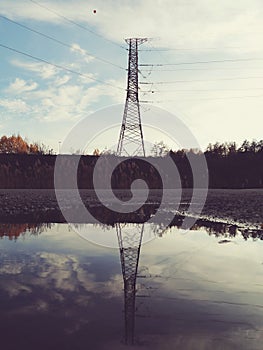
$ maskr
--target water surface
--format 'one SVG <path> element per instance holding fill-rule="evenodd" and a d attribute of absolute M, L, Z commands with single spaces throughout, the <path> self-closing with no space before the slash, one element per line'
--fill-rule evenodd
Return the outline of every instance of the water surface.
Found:
<path fill-rule="evenodd" d="M 125 250 L 99 246 L 83 239 L 67 224 L 27 224 L 2 224 L 0 228 L 1 235 L 0 246 L 0 330 L 3 349 L 123 349 L 127 348 L 150 349 L 262 349 L 263 325 L 263 244 L 260 231 L 244 230 L 227 225 L 196 226 L 193 230 L 184 233 L 174 226 L 164 231 L 162 235 L 142 245 L 140 250 L 134 250 L 134 257 L 139 252 L 138 270 L 136 276 L 132 275 L 133 268 L 128 269 L 126 263 L 126 276 L 121 264 Z M 103 226 L 88 224 L 84 227 L 89 237 L 105 236 L 112 245 L 118 245 L 116 226 Z M 136 289 L 132 288 L 129 277 L 136 281 Z M 135 302 L 134 309 L 131 309 L 133 296 Z M 125 225 L 120 225 L 120 230 L 125 230 Z"/>

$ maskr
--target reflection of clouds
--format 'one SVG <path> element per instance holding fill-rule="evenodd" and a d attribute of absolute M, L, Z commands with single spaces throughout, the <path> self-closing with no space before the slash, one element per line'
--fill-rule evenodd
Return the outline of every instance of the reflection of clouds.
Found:
<path fill-rule="evenodd" d="M 6 282 L 0 287 L 6 292 L 7 292 L 10 297 L 16 297 L 21 294 L 29 294 L 32 292 L 32 288 L 31 287 L 21 283 L 14 281 L 7 281 L 7 284 Z"/>
<path fill-rule="evenodd" d="M 76 303 L 80 305 L 82 302 L 85 306 L 90 301 L 92 293 L 98 295 L 106 299 L 120 296 L 122 293 L 123 283 L 121 274 L 112 275 L 107 281 L 96 281 L 96 273 L 89 271 L 91 267 L 89 263 L 82 264 L 76 256 L 72 255 L 59 254 L 47 252 L 38 252 L 29 258 L 18 261 L 4 260 L 0 269 L 0 274 L 8 278 L 5 284 L 1 288 L 7 292 L 10 297 L 16 297 L 24 293 L 33 293 L 33 288 L 41 288 L 42 291 L 48 292 L 52 300 L 63 302 L 66 298 L 65 293 L 78 293 L 76 297 Z M 23 283 L 18 277 L 23 271 Z M 84 294 L 80 293 L 82 289 Z"/>
<path fill-rule="evenodd" d="M 111 298 L 117 296 L 122 296 L 123 292 L 123 280 L 122 275 L 119 274 L 114 276 L 108 281 L 106 281 L 104 285 L 105 295 L 106 298 Z"/>
<path fill-rule="evenodd" d="M 40 269 L 38 273 L 38 276 L 45 279 L 45 283 L 49 285 L 53 285 L 55 290 L 69 291 L 71 292 L 78 291 L 81 286 L 87 292 L 94 293 L 103 295 L 103 297 L 108 298 L 121 295 L 123 286 L 122 276 L 120 274 L 112 276 L 108 281 L 96 281 L 96 274 L 89 271 L 90 265 L 86 263 L 84 268 L 76 257 L 71 255 L 65 255 L 43 252 L 36 254 L 36 258 L 40 260 Z M 43 283 L 37 279 L 37 283 Z M 86 303 L 87 299 L 83 298 Z"/>
<path fill-rule="evenodd" d="M 77 282 L 74 272 L 76 272 L 78 267 L 78 260 L 74 256 L 68 255 L 61 255 L 52 253 L 42 252 L 36 254 L 35 258 L 38 263 L 39 261 L 39 268 L 37 272 L 38 278 L 34 278 L 34 283 L 38 285 L 40 284 L 43 285 L 43 283 L 54 288 L 54 290 L 75 291 Z"/>
<path fill-rule="evenodd" d="M 17 307 L 17 308 L 8 314 L 13 315 L 15 316 L 21 314 L 33 314 L 37 312 L 40 313 L 44 313 L 50 311 L 50 309 L 49 305 L 46 301 L 41 299 L 36 299 L 32 304 L 28 305 L 24 305 L 20 307 Z"/>
<path fill-rule="evenodd" d="M 114 329 L 120 320 L 120 313 L 116 312 L 116 303 L 122 302 L 123 286 L 122 275 L 111 275 L 103 280 L 93 264 L 89 263 L 89 258 L 85 258 L 84 262 L 71 254 L 64 254 L 45 252 L 38 252 L 31 255 L 23 254 L 7 260 L 3 258 L 1 269 L 0 295 L 6 294 L 4 301 L 6 306 L 2 313 L 2 319 L 10 317 L 14 325 L 22 319 L 30 317 L 37 325 L 46 316 L 50 317 L 51 325 L 44 325 L 49 333 L 53 323 L 59 321 L 59 325 L 55 324 L 53 326 L 63 330 L 63 336 L 73 337 L 84 329 L 91 342 L 101 342 L 102 339 L 93 338 L 92 330 L 102 324 L 106 324 Z M 113 319 L 112 324 L 105 319 Z M 93 312 L 95 307 L 97 311 Z"/>
<path fill-rule="evenodd" d="M 230 349 L 234 347 L 241 350 L 262 348 L 262 336 L 263 332 L 262 309 L 254 306 L 262 304 L 262 247 L 260 242 L 245 242 L 240 238 L 237 245 L 219 245 L 216 238 L 207 236 L 205 232 L 191 232 L 181 236 L 174 228 L 171 234 L 143 246 L 140 262 L 139 275 L 137 282 L 137 316 L 135 336 L 141 343 L 131 349 L 141 349 Z M 68 245 L 66 251 L 75 252 L 70 254 L 45 252 L 29 253 L 24 252 L 1 255 L 0 278 L 1 282 L 0 293 L 4 291 L 11 297 L 5 299 L 8 310 L 2 317 L 7 314 L 13 316 L 12 321 L 28 317 L 37 322 L 43 316 L 51 320 L 55 317 L 55 322 L 46 325 L 48 330 L 61 327 L 69 339 L 73 334 L 80 339 L 83 333 L 91 343 L 91 348 L 108 349 L 127 349 L 128 347 L 120 343 L 123 327 L 122 322 L 123 282 L 120 266 L 111 265 L 115 258 L 106 256 L 105 250 L 92 250 L 83 252 L 82 241 L 70 238 L 73 245 Z M 65 241 L 65 233 L 59 232 L 59 244 Z M 48 240 L 54 245 L 54 238 Z"/>
<path fill-rule="evenodd" d="M 20 262 L 16 262 L 15 264 L 7 262 L 6 264 L 0 267 L 0 275 L 3 274 L 8 274 L 13 275 L 20 274 L 22 272 L 24 265 L 24 264 Z"/>

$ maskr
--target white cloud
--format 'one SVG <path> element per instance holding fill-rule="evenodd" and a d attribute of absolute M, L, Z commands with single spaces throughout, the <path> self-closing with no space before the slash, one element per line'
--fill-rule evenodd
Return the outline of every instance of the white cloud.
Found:
<path fill-rule="evenodd" d="M 245 48 L 253 46 L 254 50 L 262 46 L 260 38 L 263 30 L 262 15 L 263 10 L 262 3 L 256 0 L 248 1 L 244 0 L 230 5 L 228 1 L 215 1 L 199 0 L 177 1 L 169 0 L 163 1 L 159 0 L 154 3 L 150 0 L 146 0 L 135 5 L 131 1 L 124 2 L 118 1 L 118 3 L 111 1 L 106 2 L 100 1 L 98 4 L 99 9 L 96 24 L 103 30 L 103 34 L 112 39 L 119 41 L 121 37 L 151 37 L 161 39 L 155 43 L 161 45 L 166 44 L 170 46 L 177 47 L 189 46 L 191 47 L 230 46 L 238 46 L 242 45 Z"/>
<path fill-rule="evenodd" d="M 165 44 L 177 47 L 188 45 L 193 47 L 226 46 L 242 46 L 246 51 L 250 48 L 254 50 L 262 49 L 262 39 L 263 25 L 262 21 L 263 7 L 261 0 L 242 0 L 231 4 L 226 0 L 219 1 L 213 0 L 209 1 L 205 0 L 190 0 L 186 1 L 160 0 L 154 2 L 150 0 L 140 1 L 106 1 L 100 0 L 96 1 L 96 15 L 93 14 L 93 8 L 84 0 L 75 1 L 69 0 L 61 2 L 48 0 L 43 5 L 61 15 L 88 26 L 91 30 L 96 26 L 98 33 L 121 44 L 124 37 L 134 37 L 138 36 L 158 38 L 161 40 L 156 44 Z M 53 23 L 68 24 L 65 20 L 48 10 L 35 4 L 27 2 L 26 7 L 24 1 L 14 1 L 16 6 L 10 6 L 10 0 L 2 0 L 0 6 L 1 13 L 12 18 L 25 19 Z M 74 48 L 84 54 L 83 48 Z"/>
<path fill-rule="evenodd" d="M 12 60 L 11 63 L 15 66 L 35 73 L 43 79 L 49 79 L 53 77 L 58 73 L 59 69 L 51 65 L 45 63 L 37 62 L 28 62 L 16 60 Z"/>
<path fill-rule="evenodd" d="M 66 121 L 75 121 L 83 117 L 87 114 L 89 108 L 93 103 L 98 102 L 102 96 L 109 96 L 115 101 L 120 99 L 120 93 L 115 89 L 103 84 L 97 83 L 88 77 L 94 78 L 97 76 L 89 73 L 87 76 L 74 77 L 67 74 L 62 75 L 60 71 L 51 66 L 36 62 L 26 62 L 13 59 L 12 64 L 20 68 L 25 69 L 47 80 L 44 85 L 39 83 L 39 87 L 36 82 L 28 82 L 20 78 L 16 78 L 5 91 L 7 93 L 19 94 L 20 93 L 30 91 L 30 94 L 24 95 L 24 100 L 18 99 L 4 99 L 0 100 L 0 106 L 6 109 L 10 112 L 26 112 L 31 110 L 31 118 L 35 118 L 45 122 Z M 108 82 L 113 85 L 120 85 L 120 83 L 112 80 Z M 74 68 L 79 64 L 74 63 Z M 88 87 L 91 82 L 92 86 Z"/>
<path fill-rule="evenodd" d="M 79 53 L 84 59 L 86 63 L 87 63 L 91 62 L 94 58 L 90 55 L 89 55 L 87 51 L 81 48 L 79 44 L 75 43 L 71 45 L 71 51 L 74 52 Z"/>
<path fill-rule="evenodd" d="M 8 110 L 9 112 L 14 113 L 22 113 L 30 111 L 31 108 L 30 107 L 26 102 L 20 99 L 0 99 L 0 107 L 2 107 Z"/>
<path fill-rule="evenodd" d="M 12 1 L 14 6 L 10 6 L 10 0 L 2 0 L 0 4 L 0 11 L 2 15 L 13 18 L 21 18 L 21 19 L 25 18 L 34 20 L 38 20 L 48 22 L 55 22 L 53 23 L 60 22 L 60 21 L 56 15 L 44 10 L 44 9 L 33 4 L 33 3 L 28 2 L 27 1 L 26 6 L 24 1 Z M 54 9 L 54 4 L 50 3 L 49 2 L 50 7 Z"/>
<path fill-rule="evenodd" d="M 77 118 L 82 117 L 81 113 L 82 114 L 88 106 L 90 104 L 94 101 L 90 100 L 83 103 L 82 101 L 85 94 L 85 87 L 75 84 L 65 84 L 54 88 L 50 87 L 41 91 L 41 92 L 31 96 L 35 101 L 39 101 L 37 107 L 38 110 L 37 115 L 44 121 L 49 122 L 63 120 L 74 120 Z"/>
<path fill-rule="evenodd" d="M 71 50 L 73 52 L 77 52 L 84 56 L 86 55 L 86 51 L 79 46 L 79 44 L 74 43 L 73 45 L 72 43 Z"/>
<path fill-rule="evenodd" d="M 30 91 L 35 90 L 38 86 L 39 85 L 35 82 L 32 82 L 28 83 L 24 80 L 19 78 L 16 78 L 14 82 L 10 84 L 8 88 L 5 91 L 5 92 L 15 94 L 21 94 L 21 93 Z"/>
<path fill-rule="evenodd" d="M 79 0 L 76 6 L 76 1 L 72 0 L 66 1 L 55 1 L 51 0 L 43 2 L 38 1 L 41 6 L 39 6 L 36 4 L 19 0 L 17 1 L 13 0 L 13 6 L 10 6 L 10 0 L 1 0 L 0 7 L 0 11 L 3 15 L 8 16 L 12 18 L 24 18 L 37 21 L 41 21 L 51 23 L 58 23 L 65 24 L 66 22 L 60 17 L 55 14 L 55 12 L 59 13 L 60 15 L 64 15 L 72 19 L 82 21 L 84 22 L 91 19 L 93 17 L 95 17 L 93 13 L 93 6 L 92 8 L 87 4 L 86 0 Z M 51 11 L 44 8 L 45 7 L 49 8 Z"/>
<path fill-rule="evenodd" d="M 55 77 L 55 79 L 51 80 L 47 87 L 38 88 L 37 90 L 32 90 L 29 94 L 25 96 L 27 103 L 31 106 L 32 112 L 30 116 L 45 122 L 68 121 L 75 121 L 87 116 L 92 105 L 97 102 L 103 97 L 106 96 L 112 99 L 113 103 L 117 103 L 122 102 L 125 97 L 125 91 L 119 91 L 106 85 L 99 84 L 88 87 L 86 81 L 84 82 L 82 78 L 78 80 L 74 83 L 73 79 L 69 84 L 68 76 L 64 76 L 60 77 Z M 114 86 L 120 86 L 122 82 L 118 81 L 109 81 Z"/>
<path fill-rule="evenodd" d="M 56 86 L 60 86 L 65 84 L 70 80 L 70 76 L 66 75 L 59 77 L 57 77 L 54 83 Z"/>

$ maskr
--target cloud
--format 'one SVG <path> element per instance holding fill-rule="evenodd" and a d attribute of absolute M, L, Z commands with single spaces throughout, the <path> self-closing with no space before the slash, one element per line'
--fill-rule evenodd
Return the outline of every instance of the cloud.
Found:
<path fill-rule="evenodd" d="M 72 79 L 69 84 L 69 76 L 64 76 L 60 77 L 58 76 L 50 82 L 47 87 L 38 88 L 37 90 L 32 90 L 29 94 L 25 96 L 27 102 L 31 107 L 31 116 L 44 122 L 69 121 L 75 121 L 80 119 L 87 115 L 91 106 L 105 96 L 110 98 L 115 104 L 123 101 L 125 93 L 109 87 L 105 85 L 101 84 L 94 85 L 89 87 L 87 82 L 80 79 L 76 81 Z M 110 81 L 111 84 L 119 86 L 121 83 L 118 81 Z"/>
<path fill-rule="evenodd" d="M 65 120 L 75 120 L 82 117 L 84 112 L 90 104 L 91 104 L 95 101 L 91 99 L 85 100 L 84 96 L 88 93 L 89 89 L 85 93 L 85 87 L 75 84 L 65 84 L 54 87 L 50 87 L 41 91 L 41 92 L 31 96 L 35 101 L 39 101 L 37 107 L 38 111 L 36 115 L 41 116 L 41 120 L 48 122 L 52 121 Z"/>
<path fill-rule="evenodd" d="M 24 80 L 19 78 L 16 78 L 14 82 L 9 85 L 9 86 L 5 91 L 5 92 L 13 94 L 20 94 L 24 92 L 28 92 L 34 90 L 38 87 L 38 84 L 35 82 L 28 83 Z"/>
<path fill-rule="evenodd" d="M 56 86 L 60 86 L 65 84 L 70 80 L 70 76 L 68 75 L 63 75 L 65 76 L 57 77 L 54 82 L 54 83 Z"/>
<path fill-rule="evenodd" d="M 21 99 L 9 99 L 3 98 L 5 99 L 0 99 L 0 107 L 2 107 L 9 111 L 7 112 L 16 113 L 23 113 L 28 112 L 32 109 L 31 108 L 26 102 Z"/>
<path fill-rule="evenodd" d="M 58 23 L 63 24 L 68 23 L 60 17 L 55 14 L 57 13 L 68 17 L 73 20 L 77 20 L 82 22 L 86 22 L 88 16 L 88 21 L 94 17 L 93 10 L 93 6 L 92 8 L 87 4 L 86 0 L 79 0 L 76 7 L 76 1 L 72 0 L 60 2 L 51 0 L 43 2 L 39 2 L 40 6 L 33 3 L 27 2 L 25 7 L 25 3 L 19 0 L 17 1 L 13 0 L 16 6 L 10 6 L 10 0 L 1 0 L 0 7 L 0 11 L 3 15 L 8 16 L 12 18 L 30 19 L 30 20 L 47 22 L 48 23 Z"/>
<path fill-rule="evenodd" d="M 157 47 L 167 45 L 176 48 L 185 46 L 196 47 L 204 47 L 217 46 L 223 50 L 224 46 L 242 47 L 242 51 L 255 51 L 262 50 L 261 38 L 263 27 L 262 19 L 263 7 L 261 0 L 243 0 L 230 5 L 228 0 L 217 1 L 213 0 L 209 1 L 205 0 L 190 0 L 186 1 L 158 0 L 153 4 L 152 0 L 138 1 L 106 1 L 100 0 L 96 1 L 96 15 L 93 14 L 93 8 L 84 0 L 79 0 L 76 5 L 75 0 L 59 1 L 46 1 L 42 7 L 28 2 L 26 7 L 22 1 L 14 1 L 15 6 L 10 6 L 10 0 L 2 0 L 0 4 L 0 12 L 4 15 L 16 19 L 24 19 L 65 25 L 69 23 L 62 18 L 63 15 L 82 25 L 87 26 L 88 30 L 97 32 L 99 35 L 103 35 L 107 38 L 123 44 L 123 38 L 130 37 L 141 37 L 160 38 L 153 42 Z M 84 54 L 84 50 L 74 44 L 74 50 Z M 99 40 L 99 36 L 92 36 Z M 57 16 L 56 11 L 61 17 Z"/>
<path fill-rule="evenodd" d="M 46 122 L 50 122 L 68 120 L 77 120 L 83 117 L 87 114 L 89 106 L 99 101 L 101 97 L 106 96 L 110 97 L 114 101 L 120 101 L 120 93 L 115 89 L 103 84 L 94 82 L 88 76 L 96 78 L 96 74 L 88 74 L 87 77 L 81 76 L 77 77 L 61 73 L 61 71 L 51 66 L 36 62 L 28 62 L 16 60 L 12 60 L 12 64 L 20 68 L 27 70 L 47 81 L 40 83 L 28 81 L 21 78 L 16 78 L 3 92 L 17 95 L 26 92 L 30 92 L 30 94 L 25 94 L 23 99 L 0 99 L 0 106 L 11 112 L 31 112 L 31 117 Z M 108 84 L 116 85 L 120 85 L 118 81 L 111 80 Z M 75 70 L 80 65 L 75 62 L 71 65 L 75 68 L 69 67 Z"/>
<path fill-rule="evenodd" d="M 89 63 L 95 58 L 90 55 L 89 55 L 87 51 L 81 48 L 79 44 L 74 43 L 71 47 L 71 51 L 74 52 L 79 53 L 84 59 L 86 63 Z"/>
<path fill-rule="evenodd" d="M 15 18 L 24 19 L 24 18 L 34 20 L 42 21 L 50 23 L 57 23 L 62 21 L 55 14 L 48 11 L 44 11 L 44 9 L 32 3 L 27 2 L 26 7 L 24 2 L 18 1 L 13 1 L 13 6 L 10 6 L 10 0 L 2 0 L 0 4 L 0 11 L 2 15 L 15 19 Z M 47 7 L 49 4 L 50 8 L 54 8 L 54 4 L 50 3 L 46 3 Z M 58 9 L 58 6 L 55 7 Z"/>
<path fill-rule="evenodd" d="M 250 1 L 248 6 L 247 1 L 239 1 L 238 4 L 230 6 L 228 1 L 224 0 L 220 2 L 213 0 L 208 3 L 206 0 L 194 1 L 196 0 L 180 1 L 175 2 L 172 0 L 156 1 L 153 7 L 151 0 L 147 0 L 142 2 L 138 2 L 135 7 L 131 1 L 124 2 L 118 1 L 117 3 L 112 1 L 104 2 L 100 1 L 98 4 L 99 9 L 96 23 L 101 29 L 104 35 L 113 40 L 119 41 L 121 37 L 142 37 L 159 38 L 158 41 L 153 42 L 156 46 L 161 45 L 167 45 L 175 47 L 179 47 L 188 46 L 192 47 L 229 46 L 238 46 L 241 44 L 245 49 L 252 46 L 256 49 L 263 44 L 259 44 L 263 26 L 261 19 L 263 9 L 262 4 L 257 0 Z M 250 28 L 249 32 L 246 28 Z"/>
<path fill-rule="evenodd" d="M 11 63 L 13 65 L 20 68 L 30 71 L 35 73 L 43 79 L 48 79 L 52 78 L 58 73 L 59 69 L 51 65 L 39 62 L 28 62 L 16 60 L 12 60 Z"/>

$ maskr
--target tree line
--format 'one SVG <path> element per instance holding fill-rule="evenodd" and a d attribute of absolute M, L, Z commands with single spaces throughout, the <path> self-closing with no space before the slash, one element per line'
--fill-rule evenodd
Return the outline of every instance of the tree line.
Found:
<path fill-rule="evenodd" d="M 13 136 L 9 137 L 3 136 L 0 140 L 0 188 L 27 188 L 54 189 L 54 170 L 56 157 L 50 149 L 35 143 L 29 143 L 20 136 Z M 263 140 L 257 141 L 249 141 L 245 140 L 239 148 L 235 142 L 209 144 L 204 153 L 207 161 L 209 174 L 209 188 L 263 188 Z M 188 160 L 189 154 L 197 160 L 204 155 L 199 149 L 169 151 L 163 143 L 155 144 L 153 156 L 149 157 L 154 165 L 147 163 L 147 157 L 143 161 L 135 158 L 129 159 L 122 157 L 122 162 L 114 171 L 111 180 L 111 188 L 124 189 L 130 189 L 131 183 L 136 179 L 144 179 L 151 189 L 162 188 L 162 178 L 169 176 L 165 172 L 164 161 L 167 156 L 172 158 L 179 172 L 182 187 L 190 189 L 193 185 L 192 170 Z M 95 155 L 60 155 L 65 174 L 71 174 L 75 166 L 75 157 L 79 157 L 78 172 L 78 184 L 79 188 L 93 189 L 93 173 L 94 167 L 100 156 L 97 151 Z M 106 182 L 108 170 L 117 157 L 113 154 L 107 154 L 98 174 L 101 189 Z M 65 184 L 65 188 L 71 187 L 70 176 Z"/>
<path fill-rule="evenodd" d="M 5 135 L 0 138 L 0 153 L 9 154 L 53 154 L 53 150 L 42 143 L 36 142 L 29 143 L 25 138 L 22 138 L 20 134 L 17 135 L 13 134 L 13 135 L 9 137 Z"/>
<path fill-rule="evenodd" d="M 235 142 L 209 144 L 204 154 L 207 162 L 209 174 L 209 188 L 263 188 L 263 140 L 257 141 L 251 141 L 245 140 L 239 148 Z M 184 171 L 189 170 L 186 165 L 187 161 L 187 155 L 191 153 L 197 156 L 201 154 L 201 150 L 191 149 L 189 150 L 169 151 L 169 155 L 173 158 L 176 163 L 183 164 Z M 190 187 L 188 183 L 185 187 Z"/>

